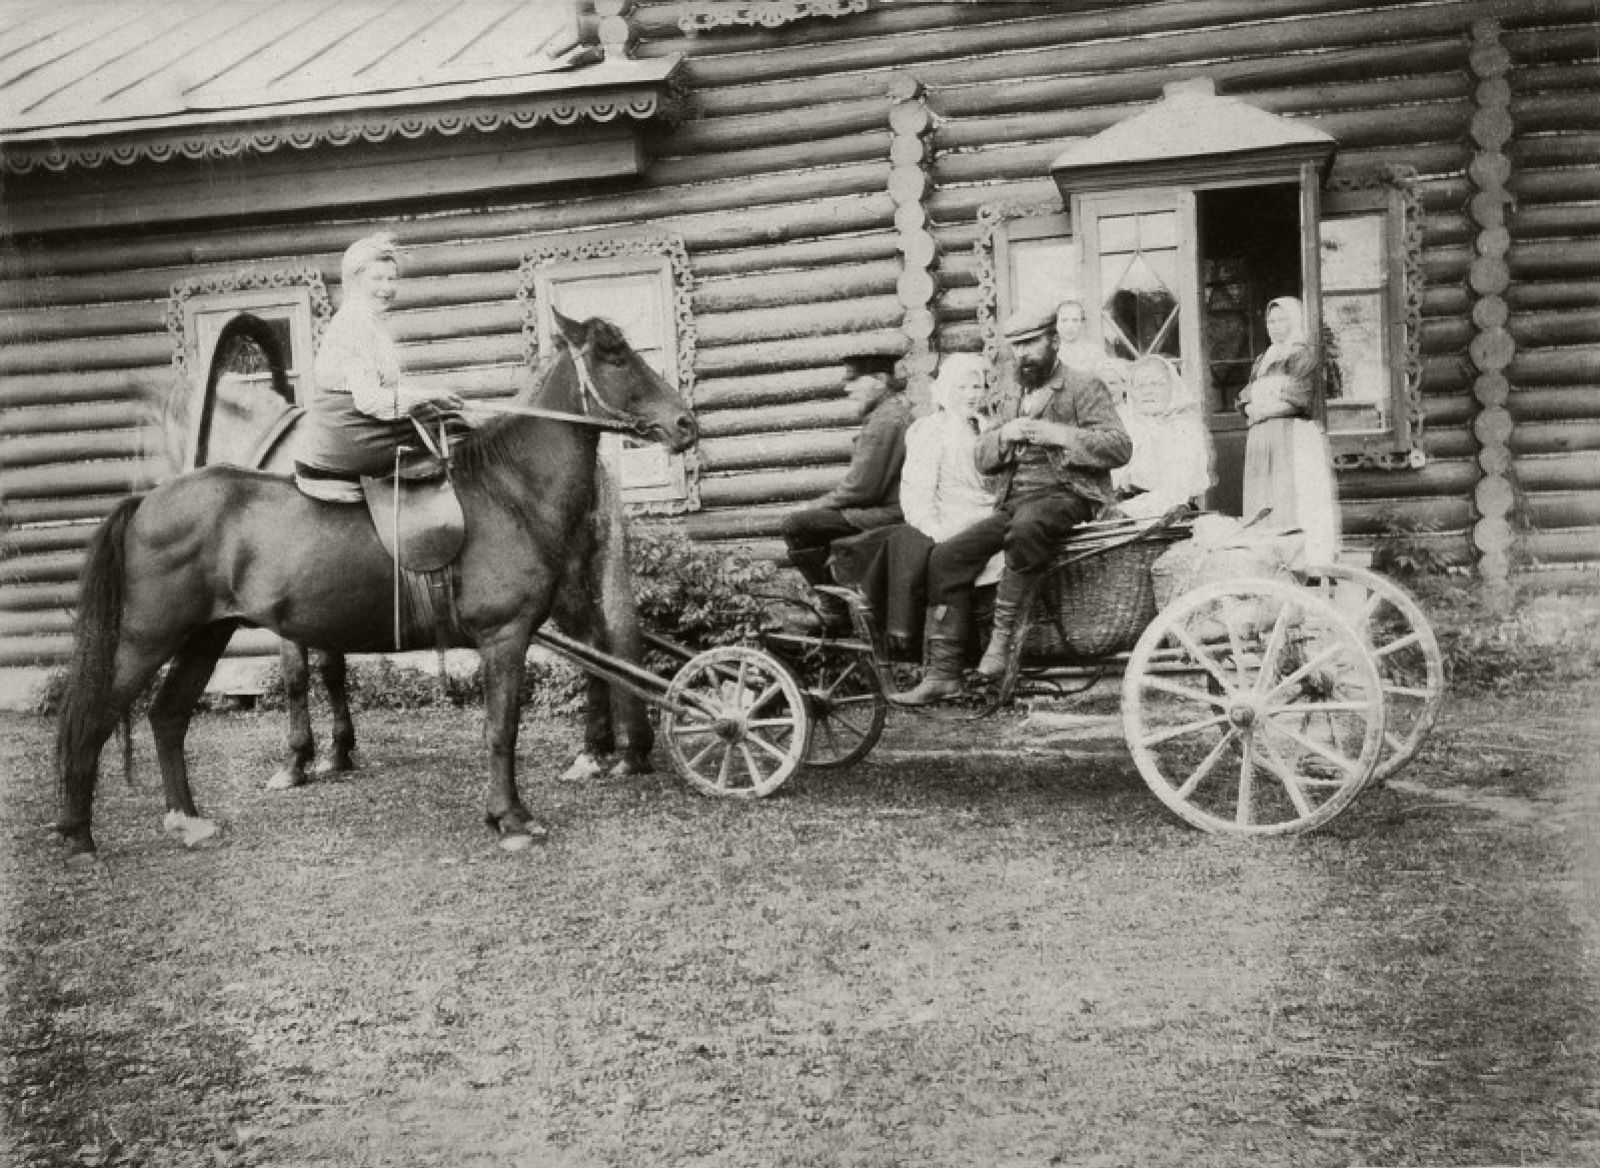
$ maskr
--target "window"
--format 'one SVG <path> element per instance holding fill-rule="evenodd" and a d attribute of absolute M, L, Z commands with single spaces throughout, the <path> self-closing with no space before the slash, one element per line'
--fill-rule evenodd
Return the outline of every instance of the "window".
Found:
<path fill-rule="evenodd" d="M 1000 327 L 1008 316 L 1023 304 L 1050 303 L 1081 298 L 1079 255 L 1070 220 L 1057 206 L 996 204 L 983 207 L 978 211 L 979 234 L 975 246 L 978 280 L 982 294 L 977 311 L 985 354 L 993 364 L 1000 356 Z"/>
<path fill-rule="evenodd" d="M 692 403 L 694 337 L 690 312 L 686 251 L 678 237 L 652 236 L 543 246 L 523 263 L 520 295 L 526 304 L 525 331 L 535 352 L 549 352 L 553 333 L 552 306 L 577 321 L 600 316 L 618 325 L 637 354 Z M 690 454 L 670 454 L 659 445 L 609 434 L 603 439 L 602 456 L 615 470 L 624 503 L 633 510 L 657 514 L 679 513 L 698 507 L 697 463 Z"/>
<path fill-rule="evenodd" d="M 183 466 L 187 468 L 224 462 L 247 466 L 266 465 L 282 437 L 297 419 L 309 390 L 315 343 L 331 314 L 331 303 L 317 271 L 247 270 L 229 276 L 189 281 L 174 288 L 168 311 L 168 326 L 176 338 L 174 364 L 180 371 L 183 396 L 173 412 L 185 435 Z"/>

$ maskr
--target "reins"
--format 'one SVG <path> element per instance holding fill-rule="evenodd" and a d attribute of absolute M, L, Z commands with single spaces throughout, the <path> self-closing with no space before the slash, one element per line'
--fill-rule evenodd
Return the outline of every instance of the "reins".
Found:
<path fill-rule="evenodd" d="M 572 350 L 574 367 L 579 385 L 583 413 L 577 413 L 506 403 L 468 402 L 465 409 L 490 413 L 542 418 L 592 426 L 603 429 L 621 432 L 638 433 L 641 428 L 640 423 L 606 403 L 598 393 L 587 365 L 588 345 Z M 591 406 L 603 416 L 596 416 L 590 412 Z"/>

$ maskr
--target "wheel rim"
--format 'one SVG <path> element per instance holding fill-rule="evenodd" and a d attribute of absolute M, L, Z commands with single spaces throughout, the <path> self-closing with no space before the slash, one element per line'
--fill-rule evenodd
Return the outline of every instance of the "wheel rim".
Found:
<path fill-rule="evenodd" d="M 867 755 L 880 738 L 887 716 L 888 702 L 873 661 L 863 653 L 834 649 L 821 652 L 815 662 L 808 662 L 814 674 L 805 690 L 811 722 L 810 740 L 806 756 L 807 765 L 822 768 L 843 767 L 854 763 Z"/>
<path fill-rule="evenodd" d="M 1307 585 L 1349 617 L 1375 654 L 1385 696 L 1385 744 L 1373 780 L 1382 782 L 1415 758 L 1437 721 L 1445 698 L 1445 668 L 1442 654 L 1430 622 L 1410 592 L 1386 577 L 1365 569 L 1339 565 L 1312 570 L 1307 576 Z"/>
<path fill-rule="evenodd" d="M 1123 714 L 1128 744 L 1144 781 L 1165 804 L 1191 824 L 1210 832 L 1240 835 L 1296 834 L 1322 826 L 1346 808 L 1370 779 L 1383 745 L 1384 694 L 1372 653 L 1347 619 L 1313 592 L 1274 580 L 1208 586 L 1179 598 L 1152 623 L 1133 650 L 1124 679 Z"/>
<path fill-rule="evenodd" d="M 732 646 L 701 653 L 680 668 L 667 689 L 662 720 L 663 734 L 673 766 L 684 779 L 702 792 L 726 798 L 759 798 L 774 792 L 792 775 L 804 759 L 809 729 L 805 695 L 789 670 L 767 654 L 746 647 Z"/>

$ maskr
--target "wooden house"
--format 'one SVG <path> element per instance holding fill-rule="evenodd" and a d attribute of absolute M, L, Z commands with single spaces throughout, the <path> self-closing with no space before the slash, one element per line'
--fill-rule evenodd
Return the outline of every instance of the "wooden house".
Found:
<path fill-rule="evenodd" d="M 633 508 L 703 540 L 775 554 L 781 515 L 834 483 L 850 455 L 852 412 L 835 390 L 841 357 L 895 352 L 920 393 L 944 351 L 998 351 L 997 320 L 1024 300 L 1080 298 L 1092 337 L 1123 352 L 1168 352 L 1208 407 L 1225 473 L 1215 502 L 1235 499 L 1239 438 L 1231 397 L 1263 340 L 1260 309 L 1271 296 L 1299 293 L 1316 316 L 1335 371 L 1325 406 L 1352 553 L 1388 530 L 1409 529 L 1496 585 L 1520 573 L 1585 580 L 1600 557 L 1600 12 L 1598 0 L 1097 0 L 1026 3 L 895 0 L 481 0 L 465 5 L 359 0 L 351 4 L 5 0 L 0 6 L 0 502 L 0 673 L 18 683 L 63 657 L 75 575 L 92 526 L 121 498 L 189 465 L 266 457 L 307 381 L 317 334 L 337 300 L 339 253 L 356 237 L 387 226 L 407 249 L 395 328 L 412 374 L 476 397 L 509 394 L 545 341 L 549 306 L 611 316 L 697 403 L 704 441 L 687 459 L 624 450 L 620 473 Z"/>

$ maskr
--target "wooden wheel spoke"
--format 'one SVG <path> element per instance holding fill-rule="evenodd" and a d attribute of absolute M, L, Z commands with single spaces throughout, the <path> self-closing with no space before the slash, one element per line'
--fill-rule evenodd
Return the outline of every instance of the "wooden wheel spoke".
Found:
<path fill-rule="evenodd" d="M 1229 704 L 1225 697 L 1179 685 L 1153 675 L 1144 680 L 1145 687 L 1175 696 L 1185 698 L 1203 705 L 1224 708 Z"/>
<path fill-rule="evenodd" d="M 761 694 L 746 707 L 745 712 L 747 717 L 755 715 L 759 711 L 775 696 L 782 692 L 782 685 L 780 681 L 774 680 Z"/>
<path fill-rule="evenodd" d="M 1401 697 L 1412 698 L 1429 702 L 1434 697 L 1433 691 L 1411 687 L 1384 684 L 1382 688 L 1385 694 Z"/>
<path fill-rule="evenodd" d="M 1406 741 L 1392 731 L 1386 729 L 1384 733 L 1384 739 L 1390 750 L 1395 752 L 1399 752 L 1405 749 L 1407 745 Z"/>
<path fill-rule="evenodd" d="M 838 709 L 831 711 L 828 717 L 821 720 L 824 725 L 836 722 L 843 726 L 859 738 L 866 736 L 867 730 L 857 723 L 844 716 Z"/>
<path fill-rule="evenodd" d="M 1244 673 L 1246 656 L 1244 646 L 1239 636 L 1238 630 L 1232 623 L 1228 623 L 1226 627 L 1232 656 L 1239 685 L 1243 685 L 1245 681 Z"/>
<path fill-rule="evenodd" d="M 1269 708 L 1266 712 L 1270 715 L 1305 715 L 1343 713 L 1363 713 L 1371 709 L 1371 703 L 1351 701 L 1347 702 L 1332 701 L 1324 702 L 1285 705 Z"/>
<path fill-rule="evenodd" d="M 761 736 L 753 735 L 746 738 L 745 743 L 752 743 L 769 754 L 780 762 L 787 761 L 788 753 Z M 745 744 L 741 742 L 741 749 L 748 754 L 748 750 Z"/>
<path fill-rule="evenodd" d="M 708 757 L 716 748 L 721 743 L 722 739 L 715 739 L 709 743 L 690 759 L 688 764 L 691 769 L 698 769 L 700 763 Z"/>
<path fill-rule="evenodd" d="M 1256 679 L 1255 688 L 1259 692 L 1273 672 L 1273 666 L 1283 649 L 1289 625 L 1289 604 L 1284 604 L 1278 609 L 1273 627 L 1263 650 L 1260 670 Z"/>
<path fill-rule="evenodd" d="M 1383 646 L 1375 649 L 1375 656 L 1382 657 L 1390 655 L 1413 644 L 1421 643 L 1422 636 L 1420 632 L 1414 630 L 1407 635 Z"/>
<path fill-rule="evenodd" d="M 828 720 L 821 720 L 817 724 L 827 742 L 828 749 L 833 753 L 841 753 L 839 742 L 831 724 Z"/>
<path fill-rule="evenodd" d="M 758 719 L 745 721 L 746 729 L 769 729 L 793 726 L 793 719 L 783 718 L 770 718 L 768 719 Z"/>
<path fill-rule="evenodd" d="M 723 743 L 724 748 L 717 775 L 716 782 L 718 786 L 725 789 L 729 786 L 730 763 L 732 755 L 731 744 Z"/>
<path fill-rule="evenodd" d="M 1176 796 L 1181 799 L 1188 799 L 1199 785 L 1217 766 L 1229 746 L 1239 740 L 1238 728 L 1231 728 L 1215 746 L 1195 771 L 1176 791 Z"/>
<path fill-rule="evenodd" d="M 765 782 L 767 775 L 758 764 L 745 742 L 741 742 L 738 748 L 744 760 L 748 775 L 752 782 L 752 786 L 759 786 Z M 749 740 L 750 741 L 760 742 L 759 738 Z"/>
<path fill-rule="evenodd" d="M 1347 651 L 1347 646 L 1335 643 L 1322 649 L 1314 656 L 1310 658 L 1292 673 L 1275 684 L 1268 693 L 1266 699 L 1269 703 L 1281 700 L 1286 693 L 1304 678 Z M 1262 676 L 1266 675 L 1265 664 Z"/>
<path fill-rule="evenodd" d="M 1235 682 L 1225 675 L 1217 664 L 1185 627 L 1175 625 L 1172 630 L 1173 635 L 1181 642 L 1194 661 L 1209 673 L 1223 686 L 1225 691 L 1230 691 L 1235 688 Z"/>
<path fill-rule="evenodd" d="M 702 735 L 716 733 L 713 725 L 704 723 L 698 724 L 684 724 L 674 723 L 669 733 L 677 737 L 683 737 L 693 735 Z"/>
<path fill-rule="evenodd" d="M 1173 739 L 1197 732 L 1205 729 L 1228 724 L 1229 719 L 1227 714 L 1220 714 L 1208 718 L 1166 728 L 1153 734 L 1148 735 L 1141 740 L 1142 747 L 1149 748 L 1167 742 Z"/>
<path fill-rule="evenodd" d="M 1358 769 L 1359 760 L 1350 758 L 1334 751 L 1331 747 L 1326 746 L 1275 721 L 1271 723 L 1273 729 L 1304 749 L 1315 753 L 1342 771 L 1353 772 Z"/>
<path fill-rule="evenodd" d="M 1314 810 L 1306 796 L 1299 776 L 1278 755 L 1276 751 L 1263 739 L 1260 745 L 1262 762 L 1266 769 L 1273 773 L 1284 787 L 1297 812 L 1302 818 L 1311 816 Z"/>
<path fill-rule="evenodd" d="M 1243 735 L 1243 748 L 1241 752 L 1239 779 L 1235 812 L 1235 823 L 1241 826 L 1248 826 L 1253 823 L 1254 773 L 1253 735 Z"/>

